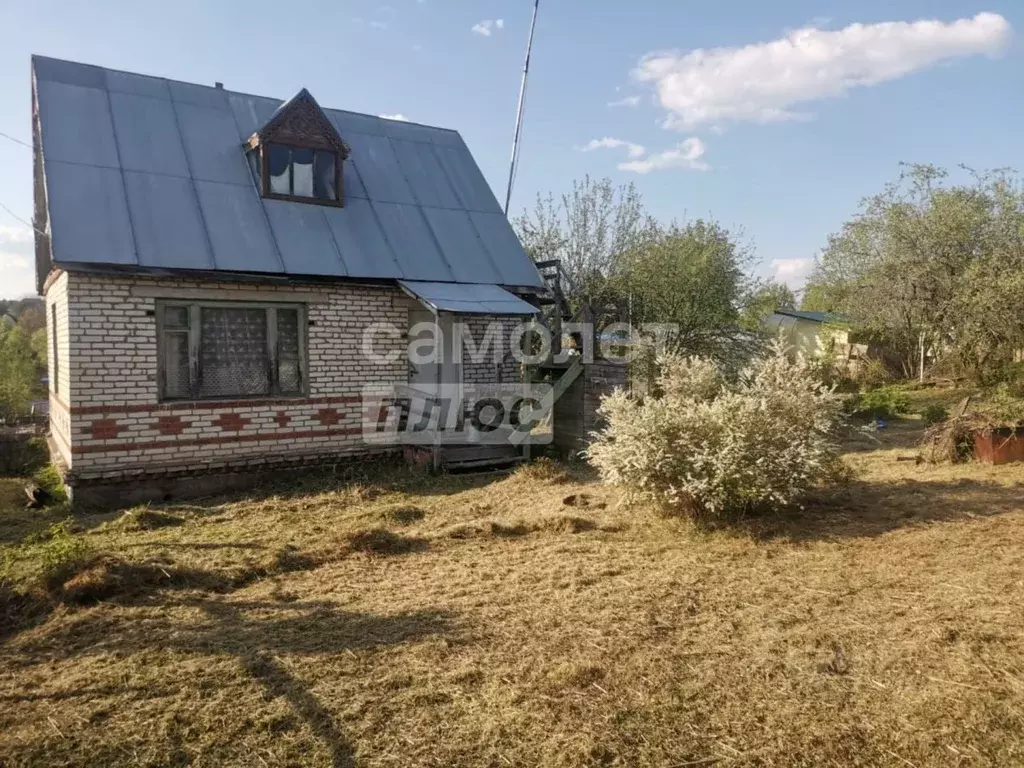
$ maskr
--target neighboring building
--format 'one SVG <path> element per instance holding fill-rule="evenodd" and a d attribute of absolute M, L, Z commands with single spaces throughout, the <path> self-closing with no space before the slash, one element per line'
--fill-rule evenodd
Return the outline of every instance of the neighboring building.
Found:
<path fill-rule="evenodd" d="M 830 313 L 778 309 L 764 320 L 763 326 L 771 335 L 779 337 L 800 354 L 810 358 L 817 358 L 827 353 L 832 354 L 849 346 L 849 329 L 844 319 Z"/>
<path fill-rule="evenodd" d="M 279 100 L 34 56 L 32 63 L 35 207 L 37 275 L 48 321 L 51 439 L 72 486 L 314 461 L 367 453 L 361 395 L 368 386 L 412 383 L 426 387 L 515 380 L 520 367 L 508 355 L 497 362 L 448 368 L 425 370 L 406 358 L 409 322 L 425 318 L 446 329 L 460 319 L 478 336 L 497 317 L 505 334 L 536 310 L 529 302 L 544 286 L 458 132 L 320 107 L 305 89 L 283 105 Z M 380 335 L 376 352 L 396 352 L 388 362 L 369 360 L 359 352 L 366 327 L 383 321 L 400 329 L 398 336 Z"/>

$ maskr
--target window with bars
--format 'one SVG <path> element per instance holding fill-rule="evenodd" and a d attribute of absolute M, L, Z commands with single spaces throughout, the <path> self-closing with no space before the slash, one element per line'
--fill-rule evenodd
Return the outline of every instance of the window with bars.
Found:
<path fill-rule="evenodd" d="M 169 302 L 158 305 L 158 345 L 161 399 L 168 400 L 302 395 L 305 390 L 305 367 L 304 308 L 296 305 L 259 305 L 243 303 L 188 303 Z"/>

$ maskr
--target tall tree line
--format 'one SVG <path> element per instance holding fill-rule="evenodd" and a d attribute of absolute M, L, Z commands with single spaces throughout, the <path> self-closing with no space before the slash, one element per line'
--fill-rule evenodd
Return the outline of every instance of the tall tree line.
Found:
<path fill-rule="evenodd" d="M 574 183 L 571 191 L 561 196 L 538 197 L 535 206 L 513 222 L 526 251 L 537 261 L 559 259 L 573 287 L 572 301 L 595 307 L 603 320 L 628 319 L 636 325 L 671 322 L 677 329 L 666 341 L 677 352 L 710 356 L 723 360 L 745 356 L 762 317 L 780 306 L 793 306 L 794 297 L 787 287 L 755 278 L 752 273 L 756 261 L 752 245 L 739 233 L 733 232 L 712 219 L 700 218 L 685 222 L 660 223 L 646 211 L 641 197 L 633 185 L 614 186 L 609 179 L 595 180 L 588 177 Z"/>
<path fill-rule="evenodd" d="M 864 335 L 894 352 L 906 375 L 922 375 L 928 365 L 987 384 L 1014 375 L 1014 360 L 1024 348 L 1024 315 L 1019 306 L 1024 290 L 1024 190 L 1017 175 L 1005 170 L 978 173 L 965 170 L 966 181 L 951 185 L 947 171 L 930 165 L 907 165 L 898 179 L 864 202 L 857 214 L 829 239 L 806 286 L 803 308 L 834 311 L 846 315 Z"/>

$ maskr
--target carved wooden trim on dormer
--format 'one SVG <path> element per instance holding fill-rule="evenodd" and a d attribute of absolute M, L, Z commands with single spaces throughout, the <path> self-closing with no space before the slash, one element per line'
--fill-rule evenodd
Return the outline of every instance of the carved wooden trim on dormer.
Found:
<path fill-rule="evenodd" d="M 282 105 L 264 126 L 253 134 L 247 143 L 251 149 L 263 144 L 274 142 L 317 149 L 325 149 L 337 152 L 343 160 L 349 156 L 350 149 L 312 96 L 306 89 L 302 89 L 297 95 Z"/>
<path fill-rule="evenodd" d="M 343 161 L 349 156 L 350 148 L 341 138 L 334 126 L 309 92 L 303 88 L 297 95 L 279 107 L 264 126 L 252 134 L 246 143 L 247 158 L 260 194 L 263 198 L 340 207 L 344 205 L 344 184 Z"/>

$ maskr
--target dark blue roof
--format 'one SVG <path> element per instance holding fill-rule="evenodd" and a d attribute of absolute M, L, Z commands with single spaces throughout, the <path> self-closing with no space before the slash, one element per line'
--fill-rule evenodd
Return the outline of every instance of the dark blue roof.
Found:
<path fill-rule="evenodd" d="M 124 267 L 245 272 L 297 276 L 374 278 L 534 287 L 543 285 L 462 138 L 456 131 L 329 109 L 323 111 L 352 151 L 344 167 L 345 207 L 322 206 L 261 198 L 247 166 L 242 143 L 273 116 L 280 100 L 36 56 L 33 60 L 53 259 L 56 264 L 120 265 Z"/>
<path fill-rule="evenodd" d="M 776 314 L 794 317 L 820 323 L 843 323 L 847 322 L 846 318 L 837 314 L 828 312 L 810 311 L 802 311 L 783 309 L 776 309 Z"/>

